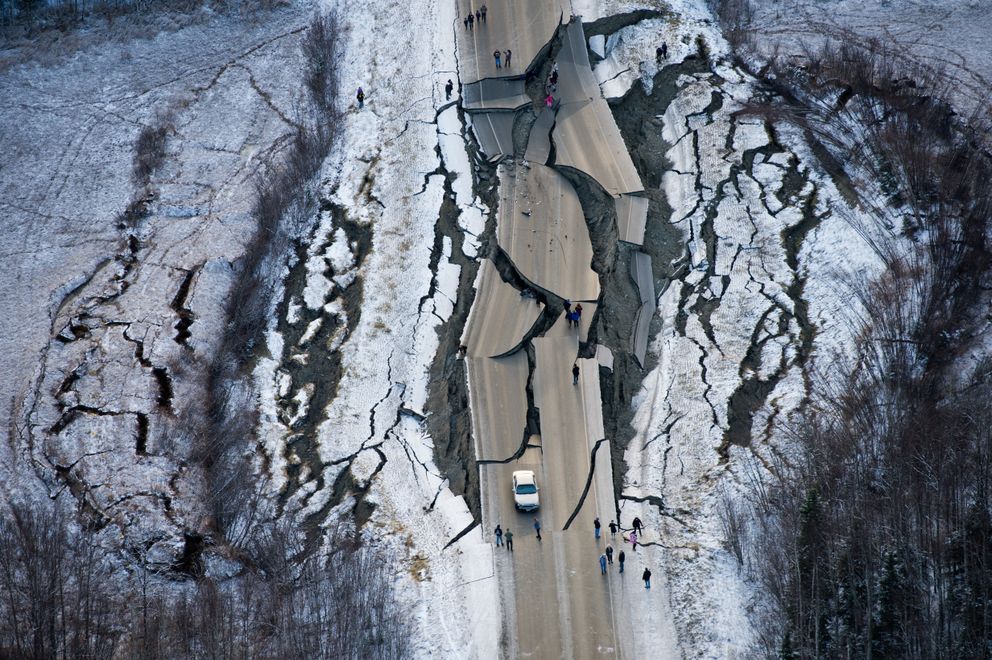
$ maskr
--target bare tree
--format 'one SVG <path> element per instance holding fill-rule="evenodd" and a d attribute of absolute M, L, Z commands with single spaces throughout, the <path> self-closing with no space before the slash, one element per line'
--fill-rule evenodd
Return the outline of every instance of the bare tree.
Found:
<path fill-rule="evenodd" d="M 865 48 L 830 43 L 799 67 L 779 61 L 768 64 L 781 95 L 759 110 L 770 120 L 793 122 L 842 165 L 839 171 L 864 192 L 869 222 L 851 219 L 885 264 L 885 271 L 873 280 L 848 282 L 858 315 L 851 319 L 856 341 L 855 354 L 838 361 L 836 371 L 817 374 L 811 397 L 799 418 L 778 428 L 797 442 L 803 457 L 753 489 L 761 515 L 750 520 L 755 572 L 774 605 L 774 615 L 762 618 L 759 636 L 766 651 L 786 657 L 986 657 L 991 646 L 992 576 L 987 534 L 992 529 L 988 495 L 992 383 L 984 368 L 962 373 L 960 357 L 975 349 L 983 335 L 990 263 L 988 181 L 992 172 L 985 118 L 961 118 L 952 112 L 946 83 L 937 72 L 920 68 L 907 70 L 876 43 Z M 871 202 L 873 190 L 881 190 L 881 203 Z"/>

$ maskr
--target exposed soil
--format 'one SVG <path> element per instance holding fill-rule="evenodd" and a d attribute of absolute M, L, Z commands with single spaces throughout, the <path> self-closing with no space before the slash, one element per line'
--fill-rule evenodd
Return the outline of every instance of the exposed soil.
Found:
<path fill-rule="evenodd" d="M 601 225 L 605 199 L 595 199 L 588 187 L 577 187 L 590 230 L 595 254 L 594 265 L 600 274 L 601 296 L 589 335 L 589 343 L 603 344 L 613 352 L 614 370 L 600 369 L 605 434 L 610 441 L 615 492 L 619 499 L 627 469 L 622 455 L 634 433 L 631 423 L 634 413 L 631 402 L 647 372 L 654 367 L 655 359 L 649 352 L 643 370 L 632 352 L 632 335 L 640 300 L 636 286 L 630 276 L 630 265 L 635 251 L 642 251 L 651 257 L 656 297 L 660 295 L 677 275 L 685 248 L 681 230 L 671 224 L 671 209 L 660 186 L 663 173 L 670 167 L 666 154 L 670 147 L 662 138 L 662 116 L 677 94 L 676 81 L 680 75 L 694 75 L 709 70 L 703 58 L 688 58 L 683 63 L 666 67 L 655 75 L 652 94 L 647 94 L 638 83 L 621 99 L 611 104 L 613 115 L 644 185 L 649 204 L 644 244 L 640 247 L 618 241 L 612 200 L 609 200 L 611 223 L 607 231 Z M 657 316 L 651 321 L 649 345 L 661 327 L 661 321 Z"/>
<path fill-rule="evenodd" d="M 479 265 L 478 261 L 466 257 L 463 252 L 464 236 L 458 224 L 460 210 L 455 202 L 451 186 L 454 175 L 442 166 L 439 171 L 445 175 L 445 194 L 435 229 L 436 235 L 450 238 L 452 245 L 451 261 L 461 268 L 455 305 L 450 317 L 439 329 L 439 345 L 431 366 L 427 405 L 427 429 L 434 442 L 434 459 L 440 471 L 448 480 L 452 493 L 463 495 L 474 518 L 481 521 L 479 477 L 471 431 L 471 420 L 465 362 L 457 356 L 461 336 L 475 297 L 474 284 Z M 476 143 L 469 138 L 466 147 L 475 169 L 473 187 L 475 194 L 487 204 L 491 211 L 480 239 L 479 257 L 492 257 L 498 249 L 495 238 L 495 211 L 498 203 L 496 166 L 483 158 Z M 518 114 L 515 126 L 528 125 L 525 111 Z"/>
<path fill-rule="evenodd" d="M 285 502 L 300 486 L 304 465 L 317 481 L 317 492 L 323 489 L 324 464 L 320 456 L 317 432 L 327 407 L 336 395 L 341 375 L 342 356 L 338 347 L 343 341 L 332 343 L 336 335 L 348 336 L 360 320 L 364 285 L 360 276 L 344 289 L 335 284 L 328 296 L 328 300 L 340 299 L 345 314 L 343 319 L 322 309 L 312 310 L 301 304 L 295 324 L 288 321 L 288 308 L 292 301 L 299 304 L 307 279 L 307 242 L 302 242 L 296 246 L 296 258 L 285 283 L 285 293 L 277 308 L 278 330 L 285 339 L 280 369 L 289 374 L 291 380 L 290 393 L 295 393 L 306 387 L 311 388 L 306 413 L 299 415 L 299 402 L 289 397 L 279 400 L 280 416 L 285 423 L 296 417 L 290 425 L 295 432 L 286 443 L 288 487 L 281 495 L 281 503 Z M 321 209 L 332 214 L 334 227 L 345 231 L 353 250 L 355 268 L 359 268 L 372 247 L 372 229 L 348 219 L 343 209 L 325 200 Z M 303 337 L 310 323 L 321 319 L 320 329 L 301 347 Z M 329 278 L 338 274 L 328 265 L 324 275 Z M 307 360 L 295 360 L 294 355 L 306 352 Z M 327 243 L 319 247 L 318 253 L 327 248 L 333 238 L 333 232 Z"/>

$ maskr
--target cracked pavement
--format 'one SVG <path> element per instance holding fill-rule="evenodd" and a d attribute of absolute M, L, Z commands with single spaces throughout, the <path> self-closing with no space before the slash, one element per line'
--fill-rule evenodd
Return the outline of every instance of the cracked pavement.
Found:
<path fill-rule="evenodd" d="M 603 584 L 594 563 L 606 542 L 592 540 L 593 519 L 599 517 L 604 528 L 617 512 L 609 444 L 604 432 L 599 363 L 580 354 L 580 342 L 585 342 L 601 296 L 600 277 L 592 268 L 594 253 L 584 208 L 571 182 L 557 168 L 578 168 L 591 175 L 590 183 L 614 194 L 640 191 L 643 187 L 589 65 L 581 23 L 565 19 L 553 41 L 550 34 L 536 35 L 524 24 L 510 26 L 516 38 L 544 39 L 525 52 L 545 53 L 545 43 L 565 43 L 558 55 L 563 104 L 554 113 L 542 108 L 511 156 L 500 141 L 477 132 L 488 157 L 498 160 L 499 201 L 495 236 L 500 257 L 480 268 L 476 298 L 465 332 L 468 389 L 480 483 L 484 532 L 488 534 L 497 523 L 516 534 L 514 554 L 497 553 L 497 575 L 504 605 L 504 641 L 506 654 L 552 657 L 636 656 L 650 651 L 640 647 L 624 609 L 631 605 L 621 582 Z M 515 512 L 509 476 L 518 469 L 534 469 L 541 489 L 541 509 L 533 515 Z M 478 73 L 483 54 L 472 31 L 458 29 L 459 47 L 463 83 L 473 83 Z M 534 314 L 520 296 L 512 296 L 502 278 L 545 303 L 544 317 L 554 321 L 530 331 Z M 500 338 L 493 345 L 521 347 L 507 357 L 491 358 L 492 353 L 478 348 L 479 327 Z M 574 329 L 566 322 L 562 304 L 566 298 L 584 306 L 580 327 Z M 493 25 L 491 8 L 489 27 L 476 25 L 474 32 L 497 43 L 504 27 Z M 546 66 L 546 59 L 520 60 L 515 49 L 513 61 L 530 70 Z M 641 204 L 617 201 L 637 226 Z M 530 530 L 535 517 L 542 521 L 544 541 L 537 541 Z M 662 627 L 663 608 L 657 608 L 651 621 Z M 572 383 L 572 364 L 579 366 L 578 382 Z M 644 233 L 635 226 L 625 237 Z M 528 163 L 523 150 L 540 161 Z M 544 164 L 555 151 L 559 156 Z"/>

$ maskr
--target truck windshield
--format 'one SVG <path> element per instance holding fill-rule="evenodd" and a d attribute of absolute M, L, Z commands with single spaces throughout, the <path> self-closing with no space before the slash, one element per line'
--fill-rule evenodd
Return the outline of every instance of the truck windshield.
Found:
<path fill-rule="evenodd" d="M 519 494 L 533 494 L 537 492 L 536 486 L 532 484 L 521 484 L 517 486 L 516 492 Z"/>

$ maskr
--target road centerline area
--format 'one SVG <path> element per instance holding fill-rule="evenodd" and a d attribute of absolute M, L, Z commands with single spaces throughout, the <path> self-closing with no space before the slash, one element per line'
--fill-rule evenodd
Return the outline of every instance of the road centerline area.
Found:
<path fill-rule="evenodd" d="M 572 15 L 568 4 L 508 0 L 487 3 L 487 22 L 457 29 L 461 82 L 469 91 L 463 109 L 472 116 L 483 155 L 497 165 L 498 200 L 495 244 L 504 256 L 484 261 L 475 284 L 477 292 L 463 338 L 471 415 L 482 496 L 482 522 L 488 535 L 498 526 L 513 533 L 513 549 L 496 548 L 496 572 L 504 615 L 501 653 L 507 657 L 573 658 L 632 657 L 637 653 L 622 612 L 625 575 L 600 568 L 599 559 L 608 544 L 607 525 L 616 515 L 610 446 L 604 437 L 598 361 L 579 356 L 601 293 L 598 275 L 592 270 L 593 246 L 579 197 L 568 178 L 556 168 L 525 160 L 493 125 L 490 113 L 519 111 L 535 101 L 521 102 L 523 72 L 544 66 L 556 33 L 563 36 L 558 62 L 563 98 L 556 120 L 537 123 L 538 130 L 552 131 L 561 164 L 584 171 L 613 195 L 641 190 L 641 182 L 589 65 L 581 23 L 576 19 L 561 25 L 562 17 Z M 514 471 L 532 471 L 539 486 L 537 510 L 521 510 L 512 483 Z M 529 307 L 511 292 L 513 280 L 534 289 L 549 309 Z M 513 48 L 512 66 L 496 68 L 492 50 Z M 459 21 L 482 6 L 482 2 L 458 1 Z M 569 308 L 581 301 L 585 308 L 577 323 L 562 312 L 562 301 Z M 549 327 L 533 320 L 540 309 L 558 316 Z M 540 446 L 526 437 L 539 418 Z M 492 356 L 506 346 L 510 353 L 498 358 Z M 593 533 L 596 519 L 601 524 L 601 537 Z M 546 153 L 536 142 L 533 152 Z"/>

